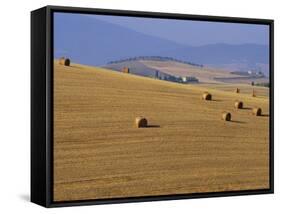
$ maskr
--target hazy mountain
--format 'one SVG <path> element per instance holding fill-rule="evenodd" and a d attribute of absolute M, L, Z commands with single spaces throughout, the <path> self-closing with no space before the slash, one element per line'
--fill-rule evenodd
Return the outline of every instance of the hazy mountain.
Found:
<path fill-rule="evenodd" d="M 254 69 L 258 70 L 259 68 L 263 71 L 268 72 L 269 57 L 269 47 L 265 45 L 249 44 L 236 45 L 222 44 L 213 44 L 196 47 L 186 46 L 167 40 L 153 36 L 146 35 L 121 26 L 102 21 L 86 15 L 79 15 L 79 19 L 73 15 L 68 15 L 55 14 L 54 35 L 54 56 L 57 58 L 63 56 L 67 56 L 73 61 L 83 64 L 96 65 L 104 65 L 111 61 L 138 56 L 155 56 L 172 57 L 178 59 L 200 64 L 211 65 L 215 67 L 219 67 L 230 68 L 231 70 L 248 69 Z"/>
<path fill-rule="evenodd" d="M 267 73 L 268 71 L 268 66 L 264 66 L 265 64 L 269 65 L 269 47 L 265 45 L 249 44 L 236 45 L 224 44 L 213 44 L 196 47 L 185 47 L 178 49 L 166 51 L 163 55 L 169 54 L 169 56 L 183 60 L 187 60 L 201 64 L 227 68 L 227 67 L 232 70 L 249 69 L 254 69 L 258 70 L 261 69 Z"/>
<path fill-rule="evenodd" d="M 98 20 L 88 16 L 82 16 L 78 19 L 73 16 L 69 16 L 56 14 L 54 28 L 54 39 L 55 57 L 59 57 L 65 55 L 69 57 L 74 61 L 84 64 L 97 65 L 103 65 L 110 61 L 124 58 L 128 58 L 133 56 L 152 55 L 170 50 L 180 49 L 182 45 L 152 36 L 145 35 L 123 27 Z"/>

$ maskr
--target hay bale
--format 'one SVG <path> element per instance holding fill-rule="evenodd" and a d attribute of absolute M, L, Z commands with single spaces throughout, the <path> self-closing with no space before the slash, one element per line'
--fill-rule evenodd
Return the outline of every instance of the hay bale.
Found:
<path fill-rule="evenodd" d="M 130 69 L 127 67 L 123 67 L 122 72 L 125 73 L 130 73 Z"/>
<path fill-rule="evenodd" d="M 223 112 L 222 117 L 223 120 L 226 121 L 230 121 L 231 119 L 231 113 L 227 112 Z"/>
<path fill-rule="evenodd" d="M 253 89 L 252 93 L 252 97 L 256 97 L 256 93 L 254 89 Z"/>
<path fill-rule="evenodd" d="M 239 101 L 236 101 L 235 104 L 235 108 L 240 109 L 244 108 L 243 107 L 243 102 Z"/>
<path fill-rule="evenodd" d="M 262 109 L 260 108 L 253 108 L 253 113 L 252 111 L 253 115 L 257 116 L 261 116 L 262 114 Z"/>
<path fill-rule="evenodd" d="M 236 88 L 235 92 L 238 93 L 240 93 L 240 89 L 238 88 Z"/>
<path fill-rule="evenodd" d="M 204 92 L 202 96 L 202 99 L 205 100 L 212 100 L 212 95 L 210 93 L 206 92 Z"/>
<path fill-rule="evenodd" d="M 59 64 L 61 65 L 65 64 L 64 63 L 65 58 L 63 57 L 62 56 L 59 60 Z"/>
<path fill-rule="evenodd" d="M 137 117 L 135 120 L 135 124 L 137 128 L 140 128 L 147 127 L 148 123 L 146 118 L 142 117 Z"/>
<path fill-rule="evenodd" d="M 70 66 L 70 59 L 62 57 L 59 59 L 59 64 L 62 65 L 66 66 Z"/>

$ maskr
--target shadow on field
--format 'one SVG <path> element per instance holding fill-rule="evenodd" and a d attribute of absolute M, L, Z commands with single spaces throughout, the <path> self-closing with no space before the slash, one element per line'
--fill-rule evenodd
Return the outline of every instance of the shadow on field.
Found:
<path fill-rule="evenodd" d="M 81 69 L 84 69 L 82 67 L 73 65 L 70 65 L 69 67 Z"/>
<path fill-rule="evenodd" d="M 213 99 L 210 101 L 221 102 L 223 100 L 217 99 Z"/>
<path fill-rule="evenodd" d="M 160 128 L 160 125 L 147 125 L 146 128 Z"/>
<path fill-rule="evenodd" d="M 242 110 L 252 110 L 252 108 L 250 107 L 243 107 Z"/>
<path fill-rule="evenodd" d="M 247 122 L 242 121 L 232 120 L 230 122 L 236 123 L 245 124 Z"/>
<path fill-rule="evenodd" d="M 261 114 L 261 117 L 269 117 L 269 114 Z"/>

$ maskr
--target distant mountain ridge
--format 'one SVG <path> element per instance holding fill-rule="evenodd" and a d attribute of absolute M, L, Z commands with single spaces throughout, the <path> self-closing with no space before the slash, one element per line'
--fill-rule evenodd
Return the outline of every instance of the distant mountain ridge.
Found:
<path fill-rule="evenodd" d="M 98 66 L 107 64 L 107 62 L 124 58 L 129 58 L 133 56 L 152 55 L 158 55 L 158 53 L 181 48 L 183 46 L 170 41 L 147 35 L 116 25 L 96 19 L 92 17 L 79 15 L 79 20 L 72 15 L 56 14 L 54 25 L 54 56 L 57 58 L 63 55 L 66 55 L 76 62 L 83 64 L 94 65 Z"/>
<path fill-rule="evenodd" d="M 236 64 L 235 70 L 245 69 L 252 70 L 252 69 L 257 70 L 259 69 L 261 64 L 269 65 L 269 46 L 265 45 L 251 44 L 246 44 L 234 45 L 228 44 L 221 43 L 217 44 L 213 44 L 196 47 L 184 47 L 180 49 L 170 50 L 161 54 L 168 54 L 173 57 L 185 60 L 188 55 L 188 60 L 199 64 L 210 65 L 221 67 L 226 64 Z M 264 72 L 268 73 L 269 67 L 263 69 Z M 239 66 L 243 64 L 245 66 Z"/>
<path fill-rule="evenodd" d="M 137 32 L 131 29 L 123 27 L 84 15 L 79 15 L 79 21 L 74 15 L 60 14 L 55 14 L 54 31 L 54 57 L 58 58 L 62 56 L 67 56 L 73 61 L 78 63 L 97 66 L 105 65 L 111 61 L 129 58 L 136 56 L 157 56 L 174 58 L 182 61 L 191 62 L 196 64 L 211 65 L 215 67 L 228 67 L 232 70 L 257 70 L 262 69 L 263 72 L 268 73 L 269 69 L 269 47 L 265 45 L 251 44 L 232 45 L 230 44 L 213 44 L 193 47 L 176 43 L 176 42 Z"/>

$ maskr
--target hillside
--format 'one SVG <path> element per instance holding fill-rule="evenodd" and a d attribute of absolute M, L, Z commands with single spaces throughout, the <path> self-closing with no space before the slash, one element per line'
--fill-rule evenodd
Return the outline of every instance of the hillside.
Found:
<path fill-rule="evenodd" d="M 131 59 L 126 60 L 126 59 L 110 63 L 103 67 L 118 71 L 121 71 L 124 66 L 130 68 L 130 72 L 137 75 L 155 77 L 155 73 L 156 71 L 166 74 L 176 76 L 193 76 L 197 78 L 200 83 L 218 83 L 247 84 L 251 84 L 252 81 L 257 82 L 269 82 L 269 79 L 266 77 L 258 78 L 253 76 L 249 76 L 234 74 L 230 72 L 232 71 L 221 69 L 217 69 L 206 67 L 202 65 L 197 65 L 191 62 L 184 62 L 178 61 L 174 59 L 172 60 L 163 58 L 163 60 L 158 60 L 151 57 L 151 59 L 147 57 Z"/>
<path fill-rule="evenodd" d="M 130 69 L 130 73 L 142 76 L 150 77 L 154 77 L 157 70 L 151 67 L 146 66 L 145 64 L 139 61 L 123 61 L 125 62 L 112 63 L 108 64 L 102 67 L 109 69 L 111 69 L 117 71 L 121 71 L 124 67 L 128 67 Z"/>
<path fill-rule="evenodd" d="M 208 85 L 185 85 L 128 74 L 120 73 L 105 69 L 74 64 L 69 67 L 58 65 L 55 60 L 54 67 L 54 201 L 60 201 L 156 195 L 259 189 L 269 188 L 269 116 L 269 105 L 267 97 L 252 97 L 248 94 L 237 94 L 219 89 L 210 89 Z M 141 115 L 148 119 L 150 127 L 139 129 L 134 127 L 134 118 Z M 233 122 L 225 122 L 221 120 L 221 115 L 224 110 L 231 111 L 233 118 Z M 263 109 L 263 116 L 257 117 L 251 115 L 250 107 L 258 106 Z M 213 94 L 214 101 L 201 101 L 201 94 L 206 90 Z M 245 109 L 235 111 L 233 104 L 236 99 L 244 101 Z"/>

